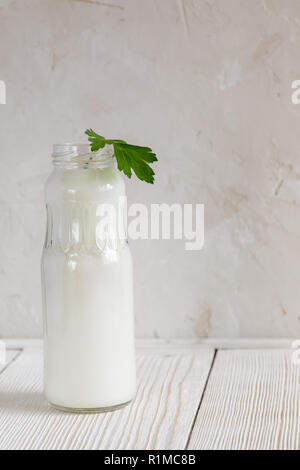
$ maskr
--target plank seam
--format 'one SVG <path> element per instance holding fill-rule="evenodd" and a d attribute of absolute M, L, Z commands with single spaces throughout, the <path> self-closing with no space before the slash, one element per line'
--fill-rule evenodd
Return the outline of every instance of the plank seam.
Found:
<path fill-rule="evenodd" d="M 15 357 L 10 360 L 0 372 L 0 375 L 4 373 L 12 363 L 13 363 L 19 358 L 23 351 L 23 349 L 18 349 L 14 348 L 9 350 L 14 350 L 18 351 L 18 352 Z"/>
<path fill-rule="evenodd" d="M 195 426 L 196 421 L 201 407 L 210 378 L 215 362 L 218 350 L 219 349 L 214 349 L 214 354 L 209 371 L 208 373 L 203 391 L 199 401 L 198 407 L 195 414 L 188 437 L 187 442 L 185 448 L 185 450 L 189 450 L 188 449 L 193 431 Z"/>

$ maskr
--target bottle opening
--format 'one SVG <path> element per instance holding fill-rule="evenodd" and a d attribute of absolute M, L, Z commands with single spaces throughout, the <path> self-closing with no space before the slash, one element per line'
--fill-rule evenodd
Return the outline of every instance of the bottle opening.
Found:
<path fill-rule="evenodd" d="M 107 145 L 102 149 L 95 152 L 92 152 L 88 143 L 66 143 L 62 144 L 54 144 L 52 157 L 54 166 L 62 166 L 70 168 L 85 167 L 93 167 L 104 168 L 112 165 L 114 160 L 114 150 L 112 145 Z"/>

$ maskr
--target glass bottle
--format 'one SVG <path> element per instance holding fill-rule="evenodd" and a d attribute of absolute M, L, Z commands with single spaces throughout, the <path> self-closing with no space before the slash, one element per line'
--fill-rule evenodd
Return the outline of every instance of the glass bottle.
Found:
<path fill-rule="evenodd" d="M 42 260 L 43 320 L 44 328 L 44 387 L 47 400 L 55 407 L 65 411 L 86 412 L 112 411 L 126 405 L 133 399 L 135 392 L 134 330 L 131 253 L 124 233 L 125 187 L 123 180 L 114 165 L 113 146 L 107 146 L 99 152 L 91 154 L 89 144 L 63 144 L 54 146 L 53 160 L 54 169 L 46 184 L 45 193 L 47 213 L 47 228 Z"/>

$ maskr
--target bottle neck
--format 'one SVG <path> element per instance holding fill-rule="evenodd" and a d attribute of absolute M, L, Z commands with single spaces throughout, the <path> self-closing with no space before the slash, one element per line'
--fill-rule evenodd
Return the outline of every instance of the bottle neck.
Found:
<path fill-rule="evenodd" d="M 96 152 L 91 152 L 89 144 L 79 144 L 67 143 L 65 144 L 58 144 L 54 145 L 52 157 L 54 166 L 66 169 L 94 168 L 103 169 L 114 166 L 114 150 L 112 145 L 108 145 Z"/>

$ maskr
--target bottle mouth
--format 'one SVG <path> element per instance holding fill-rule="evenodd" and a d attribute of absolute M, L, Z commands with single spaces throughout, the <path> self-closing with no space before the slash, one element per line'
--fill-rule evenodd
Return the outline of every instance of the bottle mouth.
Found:
<path fill-rule="evenodd" d="M 88 143 L 66 143 L 62 144 L 54 144 L 52 156 L 54 165 L 72 168 L 84 167 L 85 168 L 90 167 L 105 168 L 112 165 L 114 161 L 114 149 L 112 145 L 107 145 L 103 148 L 98 150 L 99 151 L 92 152 Z"/>

